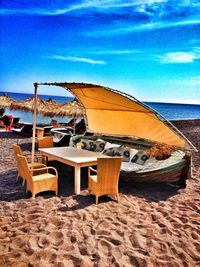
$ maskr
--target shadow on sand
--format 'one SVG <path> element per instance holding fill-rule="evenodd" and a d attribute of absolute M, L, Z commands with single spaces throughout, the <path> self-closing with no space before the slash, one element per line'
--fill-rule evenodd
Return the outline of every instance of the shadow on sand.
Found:
<path fill-rule="evenodd" d="M 57 162 L 53 162 L 51 165 L 57 168 L 59 175 L 59 197 L 71 197 L 75 202 L 76 200 L 77 205 L 70 207 L 62 208 L 62 211 L 81 209 L 87 206 L 94 204 L 95 200 L 94 196 L 88 195 L 87 190 L 88 185 L 87 182 L 87 168 L 82 168 L 81 179 L 81 195 L 74 195 L 74 177 L 73 168 Z M 144 183 L 126 182 L 121 179 L 119 185 L 119 191 L 121 199 L 126 195 L 133 195 L 138 197 L 143 198 L 150 202 L 157 202 L 161 201 L 166 200 L 174 195 L 179 194 L 178 187 L 173 187 L 167 184 L 161 183 Z M 17 172 L 16 168 L 11 170 L 7 171 L 0 174 L 0 201 L 12 201 L 31 198 L 31 192 L 26 193 L 25 186 L 22 186 L 22 179 L 16 180 Z M 54 196 L 54 192 L 41 192 L 39 195 L 45 198 L 50 198 Z M 104 203 L 110 201 L 110 198 L 106 196 L 101 196 L 98 203 Z"/>

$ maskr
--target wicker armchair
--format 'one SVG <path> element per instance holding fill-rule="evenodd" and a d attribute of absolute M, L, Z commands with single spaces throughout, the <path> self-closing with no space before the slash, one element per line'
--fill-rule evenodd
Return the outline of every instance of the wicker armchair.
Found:
<path fill-rule="evenodd" d="M 28 163 L 26 157 L 18 154 L 17 156 L 18 158 L 19 169 L 25 178 L 27 182 L 27 190 L 32 192 L 32 197 L 34 200 L 36 194 L 37 194 L 44 191 L 55 191 L 56 195 L 58 194 L 58 175 L 57 170 L 53 167 L 44 167 L 36 169 L 30 168 L 32 169 L 29 168 Z M 47 171 L 52 170 L 53 170 L 55 174 L 50 173 Z"/>
<path fill-rule="evenodd" d="M 54 146 L 53 141 L 53 136 L 47 136 L 43 137 L 37 138 L 38 146 L 39 150 L 41 148 L 49 148 Z M 43 160 L 44 164 L 48 165 L 47 164 L 49 163 L 47 162 L 51 160 L 51 158 L 46 158 L 48 157 L 43 156 Z"/>
<path fill-rule="evenodd" d="M 117 200 L 118 201 L 119 201 L 118 188 L 118 184 L 122 159 L 121 157 L 115 157 L 111 158 L 98 158 L 97 163 L 97 170 L 95 170 L 91 167 L 88 168 L 88 189 L 90 194 L 94 194 L 96 197 L 96 204 L 98 204 L 98 198 L 103 195 L 109 195 L 116 196 Z M 92 175 L 91 171 L 98 173 L 96 175 Z"/>
<path fill-rule="evenodd" d="M 37 138 L 38 146 L 40 148 L 46 148 L 53 147 L 53 136 L 47 136 L 43 137 Z"/>
<path fill-rule="evenodd" d="M 20 176 L 23 180 L 23 186 L 25 183 L 25 178 L 19 168 L 18 159 L 17 155 L 23 155 L 22 151 L 19 145 L 15 144 L 13 144 L 14 155 L 17 162 L 18 170 L 17 178 L 16 180 L 17 182 Z M 36 162 L 32 163 L 34 164 L 28 163 L 28 167 L 30 168 L 32 167 L 34 169 L 40 168 L 43 167 L 47 166 L 42 163 L 40 163 L 39 160 L 41 160 L 42 159 L 40 155 L 35 155 L 34 158 L 34 160 L 38 161 L 38 162 Z M 29 157 L 27 155 L 27 162 Z"/>

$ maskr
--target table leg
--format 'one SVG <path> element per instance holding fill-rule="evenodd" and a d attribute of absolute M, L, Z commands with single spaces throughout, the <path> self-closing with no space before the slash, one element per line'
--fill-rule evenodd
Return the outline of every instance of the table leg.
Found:
<path fill-rule="evenodd" d="M 80 166 L 76 166 L 75 168 L 74 166 L 74 180 L 75 178 L 74 183 L 74 188 L 75 194 L 80 194 L 80 174 L 81 174 L 80 170 Z"/>

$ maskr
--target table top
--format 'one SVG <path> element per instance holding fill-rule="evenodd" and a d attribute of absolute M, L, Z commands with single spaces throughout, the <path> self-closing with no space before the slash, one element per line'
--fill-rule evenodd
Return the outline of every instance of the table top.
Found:
<path fill-rule="evenodd" d="M 52 156 L 55 158 L 61 159 L 72 162 L 77 164 L 91 162 L 96 162 L 98 157 L 109 157 L 99 152 L 95 152 L 82 149 L 75 148 L 73 147 L 66 146 L 64 147 L 55 147 L 39 149 L 42 153 L 43 154 L 48 156 Z"/>

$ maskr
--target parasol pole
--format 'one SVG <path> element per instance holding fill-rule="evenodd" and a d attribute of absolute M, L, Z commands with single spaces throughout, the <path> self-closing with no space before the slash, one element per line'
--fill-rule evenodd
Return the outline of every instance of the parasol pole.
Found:
<path fill-rule="evenodd" d="M 35 148 L 35 143 L 36 127 L 36 123 L 37 107 L 37 90 L 38 84 L 36 83 L 34 83 L 34 106 L 33 121 L 33 128 L 32 143 L 32 155 L 31 162 L 32 166 L 34 162 Z"/>

